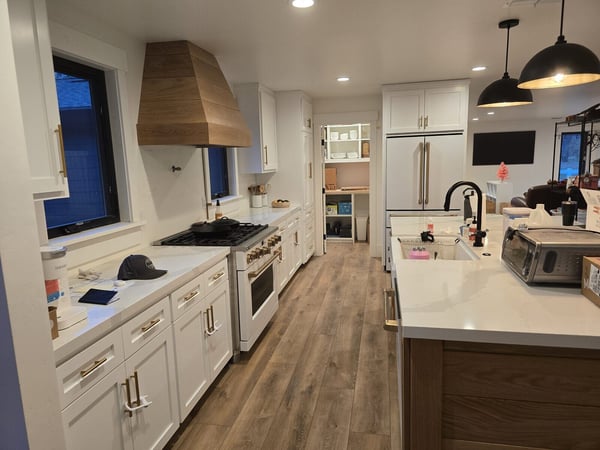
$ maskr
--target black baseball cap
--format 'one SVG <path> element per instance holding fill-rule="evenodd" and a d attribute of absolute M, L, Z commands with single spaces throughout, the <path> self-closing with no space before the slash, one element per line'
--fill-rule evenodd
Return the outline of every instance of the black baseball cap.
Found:
<path fill-rule="evenodd" d="M 137 279 L 146 280 L 158 278 L 168 272 L 166 271 L 168 270 L 156 269 L 151 261 L 146 255 L 130 255 L 123 260 L 118 272 L 118 280 L 124 280 Z"/>

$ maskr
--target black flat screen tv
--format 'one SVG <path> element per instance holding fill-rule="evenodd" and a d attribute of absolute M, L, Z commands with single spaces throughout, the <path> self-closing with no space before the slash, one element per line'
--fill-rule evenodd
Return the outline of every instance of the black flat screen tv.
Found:
<path fill-rule="evenodd" d="M 536 131 L 517 131 L 511 132 L 474 133 L 473 144 L 473 165 L 499 165 L 502 161 L 506 164 L 533 164 L 534 160 L 535 140 Z"/>

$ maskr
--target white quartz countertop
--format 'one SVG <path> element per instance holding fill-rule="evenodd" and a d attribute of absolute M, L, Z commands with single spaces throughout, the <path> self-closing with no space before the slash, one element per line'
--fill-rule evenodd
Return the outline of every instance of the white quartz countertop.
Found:
<path fill-rule="evenodd" d="M 57 365 L 124 323 L 163 298 L 181 286 L 207 270 L 229 254 L 229 248 L 219 247 L 182 247 L 156 246 L 144 248 L 134 253 L 149 256 L 156 269 L 165 269 L 169 272 L 158 278 L 151 280 L 130 280 L 125 282 L 125 286 L 114 288 L 119 291 L 119 299 L 107 305 L 97 305 L 74 303 L 74 305 L 86 307 L 88 318 L 58 333 L 59 337 L 53 340 L 55 360 Z M 101 277 L 95 281 L 88 281 L 75 279 L 70 281 L 71 287 L 72 299 L 76 299 L 91 287 L 103 289 L 112 289 L 122 258 L 93 268 Z"/>
<path fill-rule="evenodd" d="M 419 260 L 405 260 L 400 257 L 401 247 L 395 235 L 417 234 L 427 228 L 428 217 L 392 217 L 392 248 L 401 314 L 401 329 L 404 337 L 413 338 L 563 347 L 600 349 L 600 309 L 581 294 L 579 286 L 559 287 L 548 285 L 529 286 L 517 277 L 501 260 L 501 244 L 503 235 L 502 216 L 488 215 L 487 220 L 488 235 L 483 248 L 473 248 L 477 254 L 490 253 L 475 261 Z M 457 234 L 463 218 L 433 217 L 434 234 Z"/>
<path fill-rule="evenodd" d="M 248 222 L 258 224 L 266 224 L 272 226 L 277 226 L 291 214 L 299 212 L 301 209 L 299 205 L 292 203 L 288 208 L 274 208 L 270 207 L 254 208 L 250 208 L 235 214 L 231 217 L 241 222 Z"/>

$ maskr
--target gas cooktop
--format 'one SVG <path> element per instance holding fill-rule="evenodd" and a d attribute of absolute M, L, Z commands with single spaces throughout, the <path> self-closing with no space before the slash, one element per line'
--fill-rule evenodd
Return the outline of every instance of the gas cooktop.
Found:
<path fill-rule="evenodd" d="M 226 246 L 233 247 L 238 246 L 252 238 L 269 227 L 266 225 L 260 225 L 249 223 L 240 223 L 239 226 L 221 233 L 201 233 L 195 232 L 190 229 L 184 231 L 162 239 L 154 243 L 154 245 L 183 246 Z"/>

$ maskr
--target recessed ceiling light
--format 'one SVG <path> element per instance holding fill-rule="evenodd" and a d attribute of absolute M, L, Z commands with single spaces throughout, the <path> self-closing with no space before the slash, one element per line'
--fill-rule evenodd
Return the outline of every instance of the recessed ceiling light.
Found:
<path fill-rule="evenodd" d="M 474 117 L 472 120 L 474 121 L 478 121 L 480 119 L 478 117 Z"/>
<path fill-rule="evenodd" d="M 310 7 L 314 5 L 314 0 L 291 0 L 290 2 L 292 6 L 296 7 L 297 8 L 306 8 Z"/>
<path fill-rule="evenodd" d="M 351 79 L 347 76 L 341 76 L 337 78 L 337 81 L 340 82 L 346 82 L 350 80 Z"/>
<path fill-rule="evenodd" d="M 496 113 L 492 111 L 489 112 L 487 112 L 487 115 L 493 115 Z"/>
<path fill-rule="evenodd" d="M 483 71 L 487 69 L 487 67 L 485 66 L 476 66 L 472 68 L 472 71 L 476 71 L 475 72 L 479 71 Z"/>

